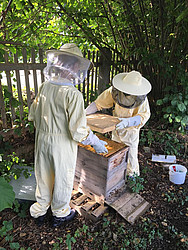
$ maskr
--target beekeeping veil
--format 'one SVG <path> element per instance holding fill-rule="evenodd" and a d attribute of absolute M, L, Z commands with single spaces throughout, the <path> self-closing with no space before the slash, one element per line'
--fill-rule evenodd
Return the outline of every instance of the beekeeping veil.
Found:
<path fill-rule="evenodd" d="M 80 49 L 73 43 L 68 43 L 61 46 L 62 47 L 58 50 L 49 50 L 46 52 L 47 56 L 47 65 L 44 69 L 44 74 L 47 79 L 57 83 L 66 82 L 66 80 L 71 83 L 75 85 L 79 84 L 84 81 L 85 78 L 87 74 L 87 72 L 89 68 L 92 64 L 91 63 L 88 59 L 84 58 Z"/>
<path fill-rule="evenodd" d="M 121 73 L 117 75 L 113 78 L 112 85 L 113 83 L 112 92 L 112 96 L 115 102 L 122 107 L 132 109 L 137 107 L 141 105 L 144 101 L 147 95 L 151 90 L 151 83 L 138 72 L 136 71 L 132 71 L 128 73 Z"/>

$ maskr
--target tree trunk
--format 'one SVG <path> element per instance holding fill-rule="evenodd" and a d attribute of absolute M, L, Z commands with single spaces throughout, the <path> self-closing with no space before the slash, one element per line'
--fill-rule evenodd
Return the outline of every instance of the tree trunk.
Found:
<path fill-rule="evenodd" d="M 107 48 L 103 48 L 102 52 L 100 56 L 99 63 L 99 69 L 98 86 L 98 94 L 102 93 L 108 86 L 110 83 L 110 79 L 111 63 L 111 59 L 112 55 L 111 51 Z"/>

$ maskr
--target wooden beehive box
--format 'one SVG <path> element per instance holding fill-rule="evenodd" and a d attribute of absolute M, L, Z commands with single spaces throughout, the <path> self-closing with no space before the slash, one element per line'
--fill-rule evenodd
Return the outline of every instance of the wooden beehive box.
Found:
<path fill-rule="evenodd" d="M 104 140 L 109 144 L 107 145 L 108 153 L 106 154 L 97 154 L 94 149 L 90 146 L 86 146 L 79 144 L 76 170 L 75 174 L 74 187 L 77 190 L 81 190 L 85 194 L 96 200 L 104 200 L 108 198 L 111 192 L 122 187 L 125 183 L 125 179 L 128 147 L 123 144 L 115 142 L 99 135 L 100 139 Z"/>

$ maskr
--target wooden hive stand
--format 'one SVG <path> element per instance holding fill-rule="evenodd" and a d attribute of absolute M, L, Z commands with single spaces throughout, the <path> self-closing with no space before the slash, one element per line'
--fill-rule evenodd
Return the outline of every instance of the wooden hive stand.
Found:
<path fill-rule="evenodd" d="M 95 221 L 99 220 L 103 215 L 104 213 L 108 208 L 108 206 L 104 204 L 104 202 L 100 201 L 98 202 L 95 200 L 87 196 L 87 195 L 75 190 L 73 190 L 71 199 L 70 206 L 76 210 L 79 214 L 87 218 L 88 219 Z"/>

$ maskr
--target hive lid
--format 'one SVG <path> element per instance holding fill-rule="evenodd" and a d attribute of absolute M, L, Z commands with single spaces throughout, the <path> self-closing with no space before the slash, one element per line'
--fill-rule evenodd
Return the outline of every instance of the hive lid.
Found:
<path fill-rule="evenodd" d="M 87 124 L 91 129 L 92 130 L 101 133 L 105 133 L 110 132 L 114 130 L 117 123 L 118 125 L 119 121 L 117 117 L 114 117 L 110 115 L 98 113 L 96 113 L 87 116 Z"/>

